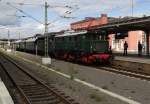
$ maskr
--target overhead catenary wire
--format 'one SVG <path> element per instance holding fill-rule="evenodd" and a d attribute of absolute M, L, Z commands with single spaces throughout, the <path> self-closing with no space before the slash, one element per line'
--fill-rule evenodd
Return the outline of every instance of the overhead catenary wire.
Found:
<path fill-rule="evenodd" d="M 19 5 L 22 6 L 26 5 L 27 6 L 31 6 L 29 5 L 34 6 L 44 6 L 42 7 L 46 6 L 43 4 L 39 4 L 27 3 L 20 3 L 22 2 L 19 3 L 15 2 L 11 2 L 11 4 Z M 68 5 L 62 5 L 64 6 L 60 5 L 48 5 L 48 7 L 53 8 L 57 8 L 57 7 L 61 8 L 59 7 L 64 8 L 68 8 L 73 9 L 73 7 Z M 8 3 L 8 2 L 7 1 L 7 3 Z M 9 1 L 9 3 L 10 3 L 10 2 Z"/>
<path fill-rule="evenodd" d="M 42 4 L 38 4 L 30 3 L 18 2 L 9 2 L 9 3 L 16 5 L 25 6 L 23 5 L 30 6 L 45 6 Z M 5 2 L 3 0 L 3 3 L 7 4 L 8 2 Z M 1 2 L 1 1 L 0 0 L 0 2 Z"/>
<path fill-rule="evenodd" d="M 12 5 L 8 2 L 7 1 L 7 5 L 11 6 L 11 7 L 16 9 L 20 12 L 24 14 L 28 17 L 39 23 L 44 25 L 42 22 L 32 16 L 20 9 Z"/>
<path fill-rule="evenodd" d="M 11 2 L 10 4 L 10 2 L 7 2 L 6 4 L 17 10 L 25 15 L 26 16 L 19 16 L 22 17 L 26 17 L 30 18 L 39 23 L 45 25 L 45 24 L 40 21 L 29 14 L 19 8 L 17 8 L 17 7 L 12 5 L 12 3 L 14 4 L 17 4 L 22 6 L 25 5 L 40 5 L 38 4 L 30 4 L 20 3 L 16 3 Z M 74 8 L 68 5 L 63 6 L 57 5 L 48 5 L 48 8 L 52 8 L 56 7 L 54 8 L 60 7 L 65 8 L 74 9 Z M 61 16 L 59 17 L 68 19 L 72 18 L 72 19 L 76 17 Z M 51 24 L 57 21 L 57 20 L 52 21 L 54 22 L 47 23 L 50 24 Z M 71 14 L 72 12 L 71 10 L 70 12 L 68 11 L 65 12 L 69 13 L 68 12 Z M 43 6 L 45 5 L 40 4 Z"/>

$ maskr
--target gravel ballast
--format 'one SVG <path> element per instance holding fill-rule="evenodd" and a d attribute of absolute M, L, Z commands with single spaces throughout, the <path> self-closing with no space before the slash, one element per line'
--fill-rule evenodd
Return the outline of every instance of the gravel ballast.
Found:
<path fill-rule="evenodd" d="M 57 71 L 62 72 L 71 76 L 72 79 L 74 78 L 78 78 L 82 80 L 93 84 L 102 88 L 126 97 L 130 99 L 130 98 L 136 101 L 141 102 L 141 104 L 149 104 L 150 100 L 149 98 L 150 94 L 150 83 L 147 81 L 140 80 L 135 78 L 126 77 L 126 76 L 119 75 L 94 68 L 92 67 L 75 64 L 70 63 L 59 60 L 52 59 L 52 65 L 48 67 L 51 67 Z M 96 90 L 92 90 L 92 89 L 75 82 L 76 81 L 71 80 L 71 79 L 69 80 L 53 72 L 43 69 L 42 71 L 40 67 L 36 68 L 35 66 L 31 65 L 28 64 L 30 63 L 24 63 L 29 65 L 32 70 L 38 74 L 35 74 L 39 76 L 43 79 L 50 82 L 53 82 L 55 86 L 56 86 L 60 89 L 61 89 L 66 93 L 72 96 L 81 102 L 81 104 L 124 104 L 124 102 L 119 101 L 119 100 L 102 93 L 101 93 Z M 17 56 L 23 57 L 30 60 L 34 61 L 38 63 L 41 63 L 41 56 L 37 56 L 30 54 L 20 52 L 16 52 Z"/>

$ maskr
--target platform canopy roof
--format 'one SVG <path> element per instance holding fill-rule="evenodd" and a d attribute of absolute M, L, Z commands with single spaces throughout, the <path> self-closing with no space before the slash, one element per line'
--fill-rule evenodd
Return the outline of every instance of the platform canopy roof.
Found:
<path fill-rule="evenodd" d="M 97 27 L 91 27 L 90 30 L 103 31 L 105 30 L 106 31 L 110 33 L 126 32 L 129 31 L 143 30 L 145 30 L 143 31 L 148 30 L 150 31 L 150 16 L 145 17 L 132 19 L 131 19 L 123 21 L 119 22 L 121 21 L 109 23 L 105 25 Z"/>

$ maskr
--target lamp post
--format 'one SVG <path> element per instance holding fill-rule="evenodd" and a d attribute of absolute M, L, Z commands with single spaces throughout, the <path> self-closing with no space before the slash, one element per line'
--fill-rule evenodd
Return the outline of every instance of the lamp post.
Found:
<path fill-rule="evenodd" d="M 132 16 L 133 18 L 134 6 L 134 2 L 135 1 L 131 0 L 131 4 L 132 12 Z"/>
<path fill-rule="evenodd" d="M 45 39 L 45 57 L 48 57 L 48 23 L 47 20 L 48 22 L 48 17 L 47 13 L 48 5 L 46 1 L 45 4 L 45 33 L 44 31 Z"/>
<path fill-rule="evenodd" d="M 8 46 L 10 46 L 10 33 L 9 28 L 7 32 L 8 32 Z"/>

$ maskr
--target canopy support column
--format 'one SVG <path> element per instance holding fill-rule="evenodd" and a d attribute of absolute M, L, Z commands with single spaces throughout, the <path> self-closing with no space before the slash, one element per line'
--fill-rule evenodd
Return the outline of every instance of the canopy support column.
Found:
<path fill-rule="evenodd" d="M 145 32 L 146 36 L 146 55 L 149 56 L 149 41 L 150 43 L 149 38 L 150 31 L 146 30 Z"/>

